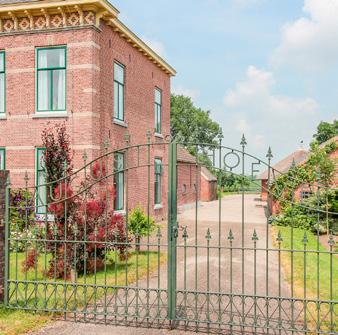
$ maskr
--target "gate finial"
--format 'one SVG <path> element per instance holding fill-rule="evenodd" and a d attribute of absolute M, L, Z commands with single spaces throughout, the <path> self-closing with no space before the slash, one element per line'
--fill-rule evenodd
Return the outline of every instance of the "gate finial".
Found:
<path fill-rule="evenodd" d="M 273 157 L 272 150 L 270 146 L 268 149 L 268 151 L 266 156 L 268 159 L 272 159 Z"/>
<path fill-rule="evenodd" d="M 240 144 L 240 145 L 244 147 L 245 145 L 246 147 L 247 143 L 244 133 L 242 136 L 242 138 Z"/>

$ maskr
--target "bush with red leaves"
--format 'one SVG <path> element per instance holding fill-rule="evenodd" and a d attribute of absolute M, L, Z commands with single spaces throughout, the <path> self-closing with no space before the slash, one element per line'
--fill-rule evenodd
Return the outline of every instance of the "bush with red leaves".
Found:
<path fill-rule="evenodd" d="M 54 222 L 47 222 L 41 238 L 47 241 L 43 245 L 43 250 L 51 255 L 46 275 L 52 278 L 69 280 L 74 272 L 81 274 L 102 270 L 107 254 L 112 251 L 117 251 L 122 259 L 128 258 L 128 249 L 130 245 L 130 238 L 127 239 L 126 228 L 124 217 L 114 212 L 113 206 L 115 194 L 112 180 L 110 180 L 107 163 L 100 159 L 90 165 L 89 173 L 80 182 L 78 176 L 72 175 L 72 161 L 70 153 L 70 140 L 64 125 L 55 127 L 57 129 L 46 128 L 42 135 L 46 153 L 43 157 L 49 182 L 56 182 L 48 201 L 48 212 L 54 215 Z M 35 266 L 37 257 L 33 257 L 33 250 L 27 260 L 25 266 L 26 271 Z M 66 162 L 67 170 L 64 170 L 64 162 Z"/>

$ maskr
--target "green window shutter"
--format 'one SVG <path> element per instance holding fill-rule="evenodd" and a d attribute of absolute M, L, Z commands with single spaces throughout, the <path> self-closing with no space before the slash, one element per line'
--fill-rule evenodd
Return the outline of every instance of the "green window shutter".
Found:
<path fill-rule="evenodd" d="M 5 53 L 4 51 L 0 51 L 0 116 L 5 114 L 5 100 L 6 95 L 5 72 Z"/>
<path fill-rule="evenodd" d="M 37 112 L 62 111 L 66 111 L 66 64 L 66 46 L 61 47 L 57 47 L 41 48 L 37 49 L 37 108 Z"/>
<path fill-rule="evenodd" d="M 125 89 L 125 67 L 122 65 L 116 62 L 114 62 L 114 119 L 121 120 L 119 121 L 124 121 L 124 109 Z"/>

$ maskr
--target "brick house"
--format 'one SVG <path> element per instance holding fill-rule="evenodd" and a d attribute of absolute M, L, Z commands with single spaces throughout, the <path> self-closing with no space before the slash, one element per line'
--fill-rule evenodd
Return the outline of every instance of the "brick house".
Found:
<path fill-rule="evenodd" d="M 306 163 L 311 152 L 301 149 L 294 152 L 285 158 L 280 161 L 272 167 L 270 178 L 271 182 L 281 174 L 287 173 L 288 171 L 293 165 L 300 166 Z M 336 149 L 328 154 L 328 158 L 334 162 L 335 168 L 334 176 L 333 181 L 333 186 L 335 189 L 338 185 L 338 136 L 336 136 L 318 146 L 322 149 L 334 142 L 336 143 Z M 294 197 L 295 201 L 299 201 L 308 197 L 315 192 L 318 186 L 315 182 L 311 185 L 305 184 L 301 184 L 295 189 L 294 193 Z M 268 201 L 268 171 L 265 171 L 256 178 L 261 181 L 261 201 Z M 278 214 L 280 210 L 280 205 L 278 200 L 270 199 L 270 207 L 272 214 Z"/>
<path fill-rule="evenodd" d="M 217 177 L 210 172 L 210 170 L 205 167 L 201 167 L 201 201 L 206 202 L 217 200 Z"/>
<path fill-rule="evenodd" d="M 151 213 L 159 217 L 164 216 L 167 200 L 167 185 L 161 180 L 167 180 L 167 171 L 158 167 L 167 165 L 168 147 L 160 144 L 170 134 L 170 78 L 175 75 L 175 70 L 120 21 L 118 10 L 105 0 L 0 0 L 0 168 L 9 170 L 13 187 L 24 186 L 24 175 L 27 170 L 31 187 L 43 182 L 43 172 L 40 161 L 42 152 L 41 133 L 48 121 L 52 124 L 64 122 L 71 137 L 75 169 L 83 165 L 82 155 L 85 151 L 89 161 L 103 153 L 102 143 L 108 139 L 111 150 L 125 146 L 125 133 L 129 133 L 131 145 L 147 142 L 146 133 L 151 131 L 151 141 L 160 143 L 151 150 L 152 168 L 150 178 L 150 193 Z M 128 188 L 139 190 L 128 194 L 129 209 L 141 202 L 148 187 L 146 167 L 130 172 Z M 122 173 L 115 179 L 117 194 L 116 209 L 125 210 L 125 179 Z M 121 167 L 126 164 L 125 157 L 122 152 L 115 157 Z M 130 154 L 128 160 L 135 160 L 135 154 Z"/>

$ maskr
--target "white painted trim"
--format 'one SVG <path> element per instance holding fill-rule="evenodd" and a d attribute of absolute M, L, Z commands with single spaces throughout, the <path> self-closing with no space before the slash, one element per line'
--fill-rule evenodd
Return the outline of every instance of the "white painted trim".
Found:
<path fill-rule="evenodd" d="M 87 93 L 95 93 L 96 95 L 97 91 L 97 90 L 93 88 L 86 88 L 82 90 L 84 91 L 82 92 Z"/>
<path fill-rule="evenodd" d="M 35 68 L 11 68 L 13 69 L 9 68 L 9 70 L 7 67 L 6 73 L 9 74 L 27 73 L 30 73 L 35 72 Z"/>
<path fill-rule="evenodd" d="M 69 114 L 67 112 L 46 111 L 48 112 L 37 112 L 34 114 L 32 114 L 32 117 L 33 119 L 38 118 L 65 118 L 69 117 Z"/>
<path fill-rule="evenodd" d="M 84 48 L 93 47 L 99 50 L 101 49 L 100 45 L 99 45 L 93 41 L 84 41 L 82 42 L 72 42 L 67 44 L 67 48 Z"/>
<path fill-rule="evenodd" d="M 164 135 L 160 134 L 162 133 L 157 133 L 155 132 L 154 136 L 158 138 L 164 139 Z"/>
<path fill-rule="evenodd" d="M 94 64 L 73 64 L 68 66 L 67 70 L 75 70 L 88 69 L 92 70 L 101 71 L 100 67 Z"/>
<path fill-rule="evenodd" d="M 22 52 L 33 51 L 35 50 L 34 46 L 22 46 L 20 47 L 15 47 L 9 48 L 5 48 L 5 52 L 7 53 L 16 52 Z"/>
<path fill-rule="evenodd" d="M 76 144 L 78 145 L 74 145 L 71 147 L 75 150 L 88 149 L 96 150 L 100 150 L 101 149 L 100 145 L 83 144 Z"/>
<path fill-rule="evenodd" d="M 8 151 L 12 150 L 13 151 L 24 151 L 33 150 L 36 148 L 33 146 L 6 146 L 6 150 Z"/>
<path fill-rule="evenodd" d="M 128 128 L 128 124 L 123 121 L 119 120 L 114 118 L 113 121 L 113 123 L 119 126 L 126 128 Z"/>
<path fill-rule="evenodd" d="M 158 210 L 163 209 L 163 205 L 161 204 L 157 204 L 154 206 L 154 210 Z"/>

